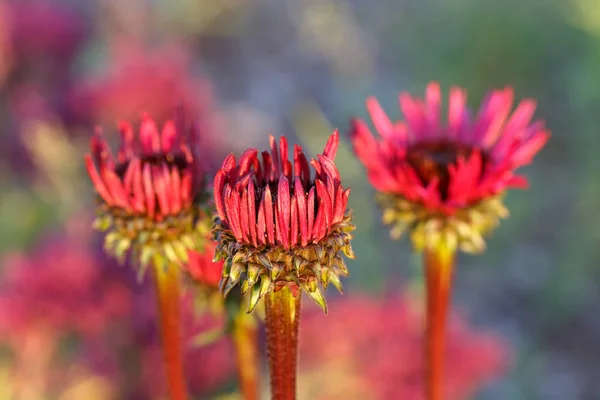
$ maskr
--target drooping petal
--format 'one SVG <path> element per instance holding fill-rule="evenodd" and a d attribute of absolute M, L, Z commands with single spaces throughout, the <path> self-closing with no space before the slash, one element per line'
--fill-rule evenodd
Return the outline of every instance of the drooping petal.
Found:
<path fill-rule="evenodd" d="M 90 154 L 85 154 L 85 163 L 88 174 L 95 188 L 98 193 L 102 198 L 109 206 L 114 204 L 114 200 L 107 189 L 94 164 L 94 162 Z"/>

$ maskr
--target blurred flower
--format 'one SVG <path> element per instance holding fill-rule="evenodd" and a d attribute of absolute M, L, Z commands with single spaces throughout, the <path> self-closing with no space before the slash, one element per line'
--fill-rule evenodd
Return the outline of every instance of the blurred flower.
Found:
<path fill-rule="evenodd" d="M 193 251 L 189 252 L 189 259 L 186 267 L 188 272 L 195 281 L 217 288 L 221 277 L 223 262 L 213 262 L 213 257 L 215 246 L 214 242 L 210 241 L 207 241 L 203 250 L 203 252 L 199 252 Z"/>
<path fill-rule="evenodd" d="M 98 76 L 89 77 L 78 84 L 71 98 L 71 106 L 81 118 L 108 123 L 121 119 L 131 120 L 138 117 L 140 110 L 145 110 L 158 121 L 166 121 L 177 108 L 181 107 L 197 121 L 204 139 L 211 140 L 217 120 L 212 101 L 212 90 L 208 80 L 192 76 L 189 68 L 190 62 L 185 50 L 176 46 L 166 46 L 153 50 L 147 50 L 142 45 L 129 42 L 123 39 L 114 44 L 108 57 L 106 71 Z"/>
<path fill-rule="evenodd" d="M 70 61 L 80 45 L 85 39 L 88 28 L 82 15 L 64 1 L 49 0 L 8 0 L 7 4 L 9 12 L 11 37 L 15 53 L 21 67 L 38 68 L 49 64 L 54 67 L 64 66 L 66 62 Z"/>
<path fill-rule="evenodd" d="M 381 193 L 380 202 L 384 211 L 383 221 L 393 225 L 392 236 L 397 238 L 407 229 L 411 230 L 413 242 L 416 248 L 435 247 L 439 241 L 445 241 L 450 248 L 458 247 L 465 252 L 478 252 L 483 250 L 485 243 L 482 236 L 498 224 L 498 219 L 509 215 L 502 202 L 503 193 L 510 188 L 524 188 L 527 184 L 525 177 L 514 174 L 517 168 L 528 164 L 550 137 L 541 120 L 530 124 L 536 105 L 534 100 L 524 99 L 510 117 L 513 100 L 513 88 L 493 91 L 485 98 L 475 119 L 466 106 L 466 91 L 457 87 L 451 87 L 447 125 L 442 124 L 439 117 L 441 98 L 439 85 L 433 81 L 427 87 L 425 100 L 415 99 L 405 92 L 400 95 L 400 106 L 407 122 L 392 123 L 375 98 L 368 98 L 367 105 L 376 129 L 382 137 L 379 141 L 374 138 L 365 122 L 354 119 L 351 136 L 356 154 L 365 166 L 372 184 Z"/>
<path fill-rule="evenodd" d="M 0 339 L 11 341 L 19 341 L 34 327 L 43 327 L 46 332 L 74 332 L 90 336 L 97 336 L 106 330 L 111 321 L 128 315 L 132 296 L 126 286 L 108 273 L 99 256 L 89 249 L 68 238 L 48 240 L 28 255 L 17 253 L 5 257 L 2 282 L 0 286 Z"/>
<path fill-rule="evenodd" d="M 141 273 L 150 262 L 163 266 L 163 259 L 177 265 L 188 262 L 188 250 L 202 251 L 210 229 L 210 213 L 201 209 L 205 198 L 203 177 L 200 173 L 195 156 L 192 151 L 195 129 L 191 129 L 190 135 L 183 135 L 183 128 L 172 121 L 166 122 L 160 134 L 154 121 L 144 115 L 137 138 L 131 125 L 125 122 L 120 124 L 121 146 L 115 161 L 107 143 L 98 131 L 91 141 L 91 154 L 86 154 L 86 166 L 90 177 L 99 196 L 97 227 L 106 232 L 105 247 L 110 253 L 122 260 L 130 249 L 142 266 Z"/>
<path fill-rule="evenodd" d="M 64 351 L 63 346 L 68 343 L 83 355 L 95 348 L 102 347 L 114 326 L 130 317 L 132 292 L 115 271 L 106 268 L 101 257 L 76 237 L 62 236 L 42 243 L 28 255 L 18 253 L 6 256 L 3 262 L 3 273 L 0 288 L 0 346 L 8 348 L 12 357 L 0 359 L 0 369 L 7 368 L 10 397 L 15 399 L 46 398 L 73 390 L 77 382 L 81 382 L 81 376 L 74 376 L 72 368 L 85 369 L 87 378 L 105 382 L 104 372 L 99 364 Z M 107 394 L 106 399 L 112 398 Z"/>
<path fill-rule="evenodd" d="M 308 312 L 304 314 L 300 341 L 302 355 L 299 376 L 300 399 L 406 399 L 417 400 L 423 398 L 423 312 L 418 302 L 405 295 L 378 300 L 357 296 L 335 300 L 330 306 L 334 311 L 324 322 L 324 316 L 317 312 Z M 449 323 L 449 343 L 446 355 L 448 371 L 445 381 L 445 399 L 456 400 L 470 398 L 486 384 L 499 376 L 506 370 L 510 356 L 510 350 L 496 335 L 475 332 L 462 317 L 455 315 Z M 323 325 L 327 324 L 327 335 L 323 331 Z"/>
<path fill-rule="evenodd" d="M 258 158 L 258 151 L 254 149 L 245 150 L 238 167 L 233 153 L 226 158 L 214 181 L 214 191 L 218 217 L 215 222 L 214 233 L 217 244 L 215 259 L 226 260 L 221 283 L 225 295 L 239 282 L 244 293 L 251 289 L 249 310 L 253 309 L 265 294 L 288 286 L 295 295 L 300 287 L 326 311 L 326 304 L 319 283 L 325 288 L 330 282 L 341 291 L 340 275 L 344 276 L 348 274 L 341 252 L 352 258 L 349 232 L 355 228 L 351 223 L 351 212 L 346 209 L 350 190 L 344 190 L 341 185 L 339 173 L 333 161 L 338 147 L 339 136 L 336 131 L 327 142 L 323 154 L 310 161 L 317 174 L 312 179 L 309 164 L 300 145 L 294 145 L 294 165 L 288 159 L 288 144 L 285 137 L 281 137 L 278 147 L 274 137 L 270 137 L 271 152 L 262 151 L 262 164 Z"/>
<path fill-rule="evenodd" d="M 90 238 L 80 226 L 69 226 L 70 233 L 44 242 L 33 250 L 31 255 L 13 254 L 2 259 L 3 273 L 0 288 L 0 348 L 8 347 L 11 357 L 0 356 L 0 397 L 6 393 L 8 397 L 15 400 L 37 398 L 159 399 L 162 392 L 162 357 L 158 331 L 156 327 L 156 306 L 149 286 L 138 286 L 127 270 L 121 269 L 87 243 Z M 187 379 L 194 395 L 206 394 L 216 389 L 231 376 L 233 368 L 231 345 L 226 339 L 195 349 L 190 343 L 185 352 Z M 182 301 L 184 332 L 188 341 L 199 333 L 224 324 L 223 317 L 208 313 L 197 316 L 192 296 L 187 295 Z"/>

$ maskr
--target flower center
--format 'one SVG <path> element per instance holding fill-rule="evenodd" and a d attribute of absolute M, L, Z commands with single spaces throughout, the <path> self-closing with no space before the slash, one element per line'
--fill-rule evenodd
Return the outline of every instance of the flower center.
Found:
<path fill-rule="evenodd" d="M 442 199 L 447 199 L 450 177 L 449 166 L 456 164 L 459 157 L 466 160 L 472 155 L 474 149 L 470 146 L 455 142 L 440 140 L 438 141 L 428 141 L 420 142 L 408 148 L 406 158 L 411 167 L 413 168 L 424 185 L 428 185 L 434 178 L 438 178 L 438 186 Z M 487 158 L 486 154 L 482 152 L 482 163 L 485 165 Z"/>

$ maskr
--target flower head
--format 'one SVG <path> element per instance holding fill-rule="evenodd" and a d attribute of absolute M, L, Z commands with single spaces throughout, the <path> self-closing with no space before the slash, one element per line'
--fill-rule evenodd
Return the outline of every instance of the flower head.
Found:
<path fill-rule="evenodd" d="M 415 247 L 419 249 L 435 245 L 442 239 L 453 248 L 457 246 L 468 252 L 482 251 L 485 245 L 482 236 L 497 224 L 499 218 L 509 215 L 501 200 L 506 189 L 527 187 L 527 179 L 515 173 L 516 169 L 529 163 L 550 137 L 542 121 L 531 122 L 536 105 L 534 100 L 524 99 L 512 114 L 513 90 L 509 87 L 491 92 L 483 102 L 475 119 L 466 105 L 466 90 L 456 87 L 450 89 L 447 124 L 440 121 L 441 95 L 439 85 L 433 81 L 427 87 L 425 100 L 415 99 L 405 92 L 400 95 L 400 107 L 407 122 L 391 122 L 375 98 L 368 98 L 367 104 L 373 123 L 382 139 L 376 140 L 363 120 L 354 119 L 351 136 L 355 152 L 367 169 L 370 182 L 381 193 L 380 202 L 384 210 L 384 222 L 393 225 L 392 236 L 399 237 L 406 229 L 410 229 Z"/>
<path fill-rule="evenodd" d="M 243 292 L 251 290 L 249 311 L 253 309 L 264 294 L 287 286 L 296 294 L 299 288 L 304 289 L 325 311 L 326 305 L 319 283 L 325 288 L 330 282 L 341 291 L 340 275 L 345 276 L 348 272 L 340 252 L 353 259 L 350 243 L 352 229 L 351 212 L 346 209 L 350 190 L 342 187 L 339 172 L 333 161 L 338 147 L 339 136 L 337 130 L 328 140 L 323 153 L 309 163 L 300 146 L 294 145 L 293 164 L 288 158 L 288 145 L 286 137 L 281 137 L 278 146 L 274 137 L 270 138 L 270 151 L 262 151 L 262 163 L 258 157 L 258 151 L 254 149 L 245 150 L 237 166 L 234 155 L 229 154 L 214 179 L 214 193 L 218 216 L 215 222 L 214 232 L 217 243 L 215 258 L 225 261 L 221 286 L 226 295 L 239 282 Z M 310 164 L 316 172 L 312 178 Z"/>
<path fill-rule="evenodd" d="M 126 122 L 120 123 L 121 145 L 115 160 L 106 142 L 98 130 L 91 140 L 91 154 L 86 155 L 86 166 L 90 177 L 99 196 L 97 227 L 106 233 L 105 248 L 118 258 L 122 260 L 131 248 L 143 267 L 150 261 L 159 262 L 166 260 L 175 264 L 187 263 L 189 250 L 201 251 L 210 229 L 210 214 L 201 208 L 204 197 L 204 182 L 198 171 L 195 157 L 190 147 L 194 137 L 182 136 L 180 128 L 172 121 L 166 122 L 161 133 L 157 128 L 155 121 L 144 115 L 137 138 L 131 125 Z"/>

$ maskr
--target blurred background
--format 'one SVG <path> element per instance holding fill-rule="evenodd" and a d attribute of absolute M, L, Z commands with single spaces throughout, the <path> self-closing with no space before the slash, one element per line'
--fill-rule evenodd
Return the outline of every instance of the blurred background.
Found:
<path fill-rule="evenodd" d="M 450 399 L 600 399 L 600 343 L 599 292 L 600 190 L 599 125 L 600 81 L 600 2 L 594 0 L 199 0 L 0 0 L 0 400 L 163 399 L 162 369 L 154 318 L 154 300 L 147 284 L 138 285 L 129 266 L 120 266 L 102 254 L 101 237 L 93 232 L 94 196 L 81 161 L 94 125 L 101 125 L 113 144 L 118 138 L 116 122 L 123 118 L 137 121 L 142 110 L 163 121 L 182 103 L 200 123 L 203 156 L 214 169 L 228 152 L 240 153 L 247 146 L 265 147 L 268 133 L 287 135 L 315 156 L 335 126 L 346 134 L 351 116 L 366 117 L 364 98 L 376 95 L 390 115 L 398 118 L 397 93 L 404 89 L 421 96 L 427 81 L 436 80 L 446 89 L 455 83 L 468 89 L 470 105 L 476 107 L 487 90 L 512 85 L 518 98 L 532 97 L 538 100 L 537 118 L 545 119 L 554 136 L 526 172 L 531 189 L 508 193 L 507 204 L 512 214 L 488 240 L 488 251 L 477 257 L 461 255 L 455 277 L 454 312 L 450 335 L 448 391 Z M 337 161 L 345 185 L 353 188 L 350 200 L 358 227 L 353 245 L 356 254 L 343 298 L 330 293 L 330 313 L 326 318 L 307 301 L 301 337 L 300 394 L 302 399 L 419 399 L 422 319 L 420 258 L 411 253 L 409 240 L 391 242 L 374 201 L 374 194 L 344 135 Z M 236 384 L 228 338 L 203 348 L 190 347 L 187 355 L 190 387 L 196 399 L 235 398 Z M 216 323 L 211 316 L 196 316 L 189 306 L 189 337 Z"/>

